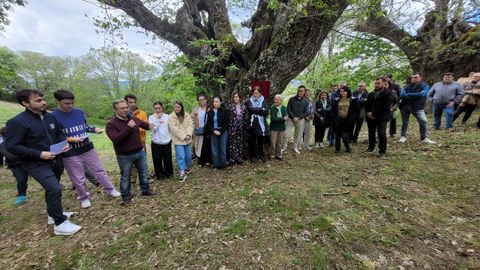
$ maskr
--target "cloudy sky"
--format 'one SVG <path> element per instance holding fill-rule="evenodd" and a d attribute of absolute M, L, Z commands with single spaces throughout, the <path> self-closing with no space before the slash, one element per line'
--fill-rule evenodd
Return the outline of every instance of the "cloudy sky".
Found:
<path fill-rule="evenodd" d="M 104 36 L 95 32 L 94 17 L 103 15 L 101 9 L 94 5 L 81 0 L 29 0 L 25 7 L 16 7 L 14 11 L 9 14 L 10 25 L 6 26 L 5 32 L 0 34 L 0 46 L 5 46 L 15 51 L 20 50 L 25 50 L 39 52 L 49 55 L 67 56 L 79 56 L 88 52 L 90 48 L 101 48 L 104 44 Z M 144 34 L 136 33 L 135 30 L 129 30 L 124 32 L 124 42 L 128 43 L 128 48 L 132 51 L 146 55 L 158 54 L 160 51 L 158 45 L 146 45 L 152 40 Z"/>

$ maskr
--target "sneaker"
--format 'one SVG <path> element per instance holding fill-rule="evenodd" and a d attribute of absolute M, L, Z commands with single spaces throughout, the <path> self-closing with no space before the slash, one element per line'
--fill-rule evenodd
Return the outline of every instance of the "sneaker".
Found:
<path fill-rule="evenodd" d="M 324 148 L 326 146 L 321 142 L 320 141 L 319 146 L 320 148 Z"/>
<path fill-rule="evenodd" d="M 304 146 L 303 149 L 306 150 L 311 150 L 313 149 L 309 146 Z"/>
<path fill-rule="evenodd" d="M 275 158 L 281 161 L 283 161 L 284 160 L 282 156 L 279 156 L 275 157 Z"/>
<path fill-rule="evenodd" d="M 130 204 L 132 201 L 132 196 L 128 197 L 123 197 L 122 200 L 123 200 L 121 204 L 121 205 L 125 206 Z"/>
<path fill-rule="evenodd" d="M 57 226 L 56 224 L 54 227 L 54 234 L 57 235 L 66 235 L 64 236 L 72 235 L 79 231 L 82 227 L 72 223 L 68 220 L 65 220 L 63 223 Z"/>
<path fill-rule="evenodd" d="M 398 142 L 403 143 L 405 143 L 407 139 L 406 137 L 402 136 L 401 136 Z"/>
<path fill-rule="evenodd" d="M 315 143 L 315 148 L 320 148 L 320 143 L 318 142 Z"/>
<path fill-rule="evenodd" d="M 380 153 L 379 156 L 380 159 L 386 159 L 386 153 Z"/>
<path fill-rule="evenodd" d="M 295 147 L 294 151 L 296 154 L 300 154 L 300 151 L 296 148 Z"/>
<path fill-rule="evenodd" d="M 114 189 L 109 195 L 112 195 L 110 196 L 117 198 L 115 197 L 120 197 L 121 195 L 121 193 Z"/>
<path fill-rule="evenodd" d="M 178 182 L 181 183 L 185 182 L 186 178 L 187 180 L 187 175 L 185 173 L 181 173 L 179 177 L 179 178 Z"/>
<path fill-rule="evenodd" d="M 187 168 L 185 172 L 186 174 L 190 174 L 192 172 L 191 168 Z"/>
<path fill-rule="evenodd" d="M 151 196 L 155 194 L 150 190 L 146 190 L 141 192 L 142 196 Z"/>
<path fill-rule="evenodd" d="M 17 196 L 15 200 L 14 205 L 17 206 L 21 204 L 26 201 L 27 197 L 26 195 L 20 195 L 18 196 Z"/>
<path fill-rule="evenodd" d="M 87 208 L 91 207 L 91 203 L 89 199 L 87 199 L 81 202 L 81 207 L 85 209 L 86 208 Z"/>
<path fill-rule="evenodd" d="M 364 151 L 367 153 L 373 153 L 374 151 L 374 149 L 371 149 L 369 148 Z"/>
<path fill-rule="evenodd" d="M 420 141 L 423 143 L 428 144 L 435 144 L 437 143 L 427 138 L 424 139 Z"/>
<path fill-rule="evenodd" d="M 69 219 L 76 213 L 74 212 L 63 212 L 63 215 L 67 217 L 67 219 Z M 53 225 L 54 223 L 54 221 L 52 217 L 48 216 L 47 223 L 49 225 Z"/>

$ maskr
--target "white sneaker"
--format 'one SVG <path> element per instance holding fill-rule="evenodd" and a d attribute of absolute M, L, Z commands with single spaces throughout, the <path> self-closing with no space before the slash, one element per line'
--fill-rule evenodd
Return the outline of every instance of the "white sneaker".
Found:
<path fill-rule="evenodd" d="M 320 143 L 318 142 L 315 143 L 315 148 L 320 148 Z"/>
<path fill-rule="evenodd" d="M 319 147 L 322 148 L 324 148 L 325 147 L 323 143 L 319 143 Z"/>
<path fill-rule="evenodd" d="M 56 224 L 54 227 L 54 234 L 57 235 L 64 235 L 66 236 L 71 235 L 79 231 L 82 227 L 72 223 L 68 220 L 65 220 L 63 223 L 57 226 Z"/>
<path fill-rule="evenodd" d="M 306 150 L 311 150 L 313 149 L 309 146 L 304 146 L 303 149 Z"/>
<path fill-rule="evenodd" d="M 427 138 L 424 139 L 420 141 L 423 143 L 428 144 L 435 144 L 437 143 Z"/>
<path fill-rule="evenodd" d="M 64 215 L 68 218 L 66 219 L 70 219 L 75 213 L 76 212 L 63 212 L 63 216 Z M 50 216 L 48 216 L 47 223 L 49 225 L 53 225 L 54 223 L 54 221 L 52 217 Z"/>
<path fill-rule="evenodd" d="M 91 203 L 89 199 L 87 199 L 81 202 L 81 207 L 85 209 L 86 208 L 87 208 L 91 207 Z"/>
<path fill-rule="evenodd" d="M 295 147 L 294 151 L 296 154 L 300 154 L 300 151 L 296 148 Z"/>
<path fill-rule="evenodd" d="M 112 197 L 120 197 L 121 195 L 121 193 L 114 189 L 110 194 Z"/>
<path fill-rule="evenodd" d="M 398 142 L 403 143 L 405 143 L 407 139 L 406 137 L 402 136 L 401 136 Z"/>

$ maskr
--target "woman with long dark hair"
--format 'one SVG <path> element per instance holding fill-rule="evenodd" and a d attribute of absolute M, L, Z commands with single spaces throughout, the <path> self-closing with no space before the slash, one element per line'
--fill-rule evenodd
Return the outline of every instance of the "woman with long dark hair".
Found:
<path fill-rule="evenodd" d="M 208 97 L 205 93 L 197 94 L 197 98 L 198 106 L 193 108 L 191 116 L 194 127 L 193 139 L 194 151 L 195 155 L 198 159 L 198 165 L 201 166 L 205 165 L 209 166 L 212 160 L 211 158 L 210 139 L 209 135 L 204 132 L 204 128 L 207 122 L 207 115 L 210 109 Z"/>
<path fill-rule="evenodd" d="M 230 165 L 237 164 L 242 164 L 244 157 L 244 152 L 246 140 L 245 139 L 247 134 L 245 130 L 248 118 L 248 114 L 246 106 L 242 102 L 242 96 L 238 91 L 234 91 L 231 96 L 231 102 L 228 106 L 229 119 L 228 132 L 228 151 L 229 163 Z"/>
<path fill-rule="evenodd" d="M 179 167 L 179 182 L 183 182 L 187 179 L 187 174 L 191 172 L 192 162 L 191 146 L 193 130 L 192 125 L 193 125 L 192 120 L 189 114 L 185 112 L 183 104 L 181 101 L 176 101 L 174 105 L 174 111 L 169 115 L 168 124 L 172 139 L 175 149 L 175 153 L 178 169 Z"/>
<path fill-rule="evenodd" d="M 228 112 L 223 106 L 221 97 L 216 96 L 213 100 L 213 107 L 208 113 L 208 118 L 207 123 L 205 127 L 205 133 L 210 134 L 211 152 L 213 167 L 216 169 L 224 169 L 227 165 L 227 142 L 228 134 L 227 130 L 229 121 L 228 120 Z"/>
<path fill-rule="evenodd" d="M 335 132 L 335 153 L 340 153 L 341 143 L 342 140 L 345 147 L 346 152 L 351 152 L 350 141 L 350 133 L 353 128 L 354 119 L 356 119 L 355 115 L 356 107 L 356 102 L 352 102 L 350 96 L 350 92 L 345 88 L 343 87 L 339 89 L 339 94 L 340 98 L 334 102 L 332 106 L 333 124 Z"/>
<path fill-rule="evenodd" d="M 315 147 L 317 148 L 324 147 L 323 142 L 324 137 L 326 129 L 330 127 L 332 108 L 332 106 L 326 91 L 320 91 L 315 102 L 313 123 L 315 127 Z"/>
<path fill-rule="evenodd" d="M 256 162 L 259 159 L 264 162 L 266 161 L 263 149 L 265 137 L 268 135 L 268 125 L 266 119 L 269 113 L 265 99 L 260 92 L 260 88 L 258 86 L 253 89 L 250 99 L 246 102 L 246 106 L 248 111 L 249 117 L 247 124 L 247 128 L 249 132 L 249 149 L 250 159 L 252 163 Z"/>

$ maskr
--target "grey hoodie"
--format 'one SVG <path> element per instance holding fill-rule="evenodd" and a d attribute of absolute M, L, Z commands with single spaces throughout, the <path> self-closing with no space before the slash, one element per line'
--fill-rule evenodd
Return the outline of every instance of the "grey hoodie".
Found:
<path fill-rule="evenodd" d="M 464 95 L 464 90 L 461 84 L 457 83 L 458 82 L 445 83 L 442 81 L 436 83 L 431 87 L 428 95 L 429 99 L 433 100 L 433 104 L 445 104 L 451 101 L 455 101 L 456 105 L 460 103 Z"/>

